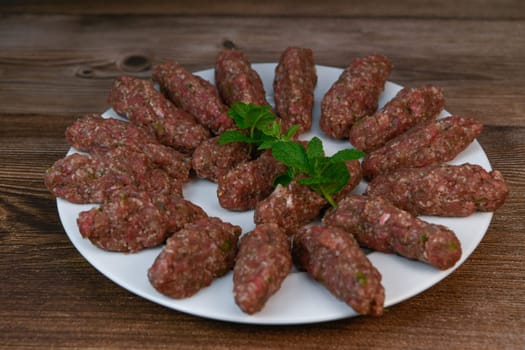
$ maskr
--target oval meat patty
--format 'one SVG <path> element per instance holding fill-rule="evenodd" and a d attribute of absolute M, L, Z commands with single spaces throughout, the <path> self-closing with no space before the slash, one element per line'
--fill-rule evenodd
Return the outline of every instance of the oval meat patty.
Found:
<path fill-rule="evenodd" d="M 416 125 L 430 121 L 436 118 L 444 107 L 444 97 L 442 89 L 432 86 L 425 86 L 417 88 L 405 88 L 398 92 L 395 97 L 391 100 L 380 110 L 376 113 L 365 117 L 357 121 L 352 127 L 350 131 L 349 140 L 354 147 L 368 153 L 382 146 L 391 139 L 401 134 Z"/>
<path fill-rule="evenodd" d="M 156 168 L 143 153 L 131 151 L 122 147 L 108 152 L 101 156 L 75 153 L 67 156 L 55 162 L 46 172 L 44 182 L 49 191 L 55 196 L 77 204 L 98 203 L 106 202 L 116 190 L 131 189 L 139 191 L 146 191 L 158 195 L 173 195 L 182 196 L 182 181 L 171 176 L 161 168 Z"/>
<path fill-rule="evenodd" d="M 146 129 L 124 121 L 111 118 L 104 118 L 99 115 L 91 114 L 78 119 L 66 131 L 66 137 L 72 146 L 78 150 L 90 153 L 90 154 L 105 157 L 108 152 L 118 152 L 125 153 L 129 152 L 138 153 L 142 153 L 147 158 L 149 166 L 163 169 L 171 176 L 183 182 L 189 181 L 189 172 L 191 168 L 191 162 L 188 156 L 172 148 L 159 143 L 153 134 Z"/>
<path fill-rule="evenodd" d="M 251 68 L 251 64 L 245 54 L 238 50 L 224 49 L 217 55 L 215 66 L 215 81 L 221 96 L 225 104 L 230 105 L 236 102 L 252 103 L 258 105 L 270 105 L 267 101 L 263 83 L 259 75 L 255 70 Z"/>
<path fill-rule="evenodd" d="M 362 163 L 363 176 L 369 180 L 379 175 L 394 171 L 401 168 L 416 168 L 443 163 L 453 159 L 469 145 L 480 133 L 483 125 L 470 117 L 466 118 L 455 116 L 451 116 L 417 126 L 389 141 L 382 147 L 372 152 L 365 157 Z"/>
<path fill-rule="evenodd" d="M 233 272 L 233 291 L 236 304 L 246 313 L 251 314 L 258 312 L 262 309 L 270 297 L 278 291 L 282 283 L 291 270 L 292 266 L 291 243 L 281 227 L 272 223 L 258 225 L 251 231 L 242 236 L 239 242 L 239 248 Z"/>
<path fill-rule="evenodd" d="M 312 50 L 308 48 L 293 47 L 289 47 L 282 53 L 275 70 L 275 75 L 273 84 L 275 105 L 275 109 L 281 120 L 283 130 L 287 130 L 294 125 L 299 125 L 299 133 L 310 130 L 312 123 L 312 111 L 314 103 L 314 91 L 317 81 L 317 77 Z"/>
<path fill-rule="evenodd" d="M 218 144 L 219 136 L 208 139 L 201 143 L 194 152 L 192 158 L 192 166 L 198 177 L 208 179 L 216 183 L 220 177 L 225 175 L 237 165 L 251 160 L 248 144 L 241 142 L 234 142 L 226 144 Z"/>
<path fill-rule="evenodd" d="M 323 208 L 327 205 L 327 201 L 323 197 L 307 186 L 302 184 L 297 184 L 295 180 L 286 186 L 278 185 L 270 195 L 257 203 L 254 213 L 254 221 L 256 224 L 271 223 L 276 223 L 285 230 L 286 234 L 291 236 L 301 227 L 307 224 L 318 216 Z"/>
<path fill-rule="evenodd" d="M 194 116 L 201 124 L 208 128 L 216 135 L 234 127 L 233 120 L 226 115 L 227 108 L 221 100 L 215 86 L 208 81 L 198 76 L 194 75 L 181 65 L 173 61 L 169 61 L 153 67 L 153 80 L 159 83 L 162 91 L 165 91 L 169 99 L 177 106 Z"/>
<path fill-rule="evenodd" d="M 80 213 L 77 222 L 82 237 L 87 238 L 95 245 L 103 249 L 110 251 L 129 252 L 133 253 L 143 249 L 161 245 L 172 233 L 181 229 L 184 225 L 207 216 L 205 212 L 198 206 L 177 196 L 160 196 L 141 191 L 136 191 L 128 188 L 113 193 L 110 199 L 98 207 Z"/>
<path fill-rule="evenodd" d="M 65 134 L 67 140 L 76 150 L 87 152 L 94 154 L 103 154 L 113 149 L 120 147 L 125 146 L 131 149 L 141 149 L 143 144 L 154 143 L 158 142 L 153 133 L 146 129 L 125 121 L 112 118 L 104 118 L 99 114 L 88 114 L 78 119 L 67 128 Z"/>
<path fill-rule="evenodd" d="M 356 238 L 360 245 L 375 250 L 387 253 L 395 253 L 410 259 L 416 259 L 434 266 L 443 270 L 452 267 L 461 258 L 461 244 L 454 232 L 444 226 L 428 223 L 398 208 L 381 198 L 359 195 L 349 195 L 339 202 L 337 208 L 329 210 L 322 219 L 325 225 L 340 227 Z"/>
<path fill-rule="evenodd" d="M 193 295 L 203 288 L 211 284 L 214 279 L 223 275 L 233 268 L 235 257 L 237 253 L 237 241 L 241 233 L 241 227 L 224 222 L 218 218 L 208 217 L 196 221 L 185 226 L 168 238 L 165 246 L 148 271 L 148 279 L 155 289 L 161 293 L 173 298 L 185 298 Z"/>
<path fill-rule="evenodd" d="M 268 196 L 273 190 L 273 183 L 277 176 L 286 172 L 286 166 L 276 160 L 272 155 L 270 151 L 266 151 L 256 159 L 248 162 L 242 163 L 233 168 L 225 175 L 218 179 L 217 196 L 220 204 L 223 208 L 236 211 L 242 211 L 254 209 L 257 203 Z"/>
<path fill-rule="evenodd" d="M 182 152 L 191 154 L 200 143 L 210 137 L 209 131 L 204 127 L 190 114 L 178 108 L 161 93 L 156 89 L 151 81 L 127 76 L 122 76 L 115 79 L 107 100 L 117 113 L 129 119 L 132 123 L 149 129 L 161 144 L 173 147 Z"/>
<path fill-rule="evenodd" d="M 476 211 L 495 211 L 504 203 L 508 194 L 508 188 L 502 174 L 496 170 L 488 172 L 478 165 L 465 163 L 461 165 L 450 165 L 446 164 L 417 168 L 400 169 L 393 172 L 375 177 L 368 185 L 365 194 L 381 197 L 389 201 L 396 206 L 415 215 L 430 215 L 454 217 L 460 217 L 467 216 Z"/>
<path fill-rule="evenodd" d="M 294 238 L 293 245 L 293 258 L 298 268 L 305 270 L 314 278 L 326 287 L 333 295 L 342 300 L 360 314 L 377 316 L 382 315 L 385 295 L 384 288 L 381 283 L 381 274 L 371 263 L 352 235 L 337 227 L 313 226 L 302 228 Z"/>
<path fill-rule="evenodd" d="M 324 96 L 321 103 L 321 111 L 320 128 L 327 135 L 336 139 L 345 139 L 349 137 L 349 133 L 353 124 L 362 118 L 376 112 L 378 105 L 379 96 L 383 90 L 387 79 L 392 69 L 392 63 L 387 57 L 380 55 L 370 55 L 364 57 L 355 59 L 342 73 L 338 79 L 330 88 Z"/>

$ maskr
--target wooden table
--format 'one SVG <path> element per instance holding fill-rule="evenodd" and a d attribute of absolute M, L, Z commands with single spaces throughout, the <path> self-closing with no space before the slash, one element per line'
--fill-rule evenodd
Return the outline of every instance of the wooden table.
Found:
<path fill-rule="evenodd" d="M 486 0 L 432 2 L 376 0 L 352 3 L 343 1 L 211 1 L 197 0 L 173 2 L 159 1 L 105 2 L 22 1 L 2 2 L 0 9 L 0 248 L 0 348 L 124 348 L 231 349 L 267 348 L 510 349 L 525 349 L 525 180 L 525 6 L 522 1 L 510 0 L 502 2 Z M 174 58 L 191 70 L 210 68 L 219 49 L 232 44 L 243 50 L 253 62 L 273 62 L 289 44 L 313 48 L 317 64 L 345 67 L 356 56 L 378 52 L 390 56 L 395 66 L 390 80 L 409 87 L 429 83 L 444 87 L 447 111 L 460 115 L 475 115 L 485 126 L 479 140 L 494 167 L 504 173 L 511 192 L 506 204 L 496 213 L 484 239 L 468 260 L 446 279 L 421 294 L 392 307 L 381 318 L 361 317 L 310 325 L 280 326 L 243 325 L 205 319 L 174 311 L 138 297 L 110 281 L 85 261 L 68 239 L 58 218 L 55 200 L 43 185 L 43 172 L 69 149 L 63 132 L 79 115 L 107 110 L 106 95 L 114 77 L 125 73 L 149 78 L 152 65 Z"/>

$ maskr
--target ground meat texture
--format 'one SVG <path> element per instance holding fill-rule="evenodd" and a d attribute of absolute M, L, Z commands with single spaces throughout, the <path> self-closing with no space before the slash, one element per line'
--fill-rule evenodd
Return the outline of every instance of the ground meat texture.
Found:
<path fill-rule="evenodd" d="M 173 298 L 185 298 L 193 295 L 203 288 L 211 284 L 214 278 L 221 276 L 233 268 L 237 251 L 237 241 L 241 233 L 241 227 L 224 222 L 217 218 L 210 217 L 195 221 L 172 235 L 167 241 L 165 246 L 148 271 L 148 279 L 155 289 L 161 293 Z"/>
<path fill-rule="evenodd" d="M 314 278 L 325 286 L 333 295 L 342 300 L 360 314 L 378 316 L 383 313 L 384 299 L 384 288 L 381 283 L 381 273 L 374 267 L 353 237 L 340 228 L 334 227 L 312 226 L 303 228 L 294 236 L 293 247 L 293 258 L 298 268 L 305 270 Z"/>
<path fill-rule="evenodd" d="M 227 174 L 232 169 L 239 164 L 249 161 L 251 159 L 248 146 L 246 143 L 238 142 L 234 142 L 226 144 L 219 144 L 218 141 L 219 137 L 213 137 L 201 143 L 193 153 L 192 162 L 192 166 L 198 177 L 205 178 L 217 183 L 219 178 Z"/>
<path fill-rule="evenodd" d="M 99 207 L 80 213 L 77 221 L 81 235 L 89 240 L 95 245 L 105 250 L 134 253 L 143 249 L 160 245 L 172 234 L 181 229 L 186 225 L 207 216 L 202 208 L 178 196 L 168 195 L 159 195 L 137 190 L 127 187 L 127 188 L 113 192 L 110 198 Z"/>
<path fill-rule="evenodd" d="M 389 140 L 401 134 L 413 126 L 430 121 L 436 118 L 444 107 L 444 97 L 442 89 L 432 86 L 424 86 L 419 88 L 404 88 L 378 112 L 372 115 L 367 116 L 355 122 L 351 128 L 349 137 L 350 141 L 354 147 L 368 153 L 382 146 Z"/>
<path fill-rule="evenodd" d="M 380 174 L 384 174 L 402 168 L 416 168 L 443 163 L 452 160 L 462 151 L 478 136 L 482 129 L 482 125 L 473 118 L 466 117 L 451 116 L 417 126 L 389 141 L 382 147 L 368 154 L 362 162 L 363 176 L 369 180 Z"/>
<path fill-rule="evenodd" d="M 152 156 L 155 152 L 144 153 L 146 152 L 136 151 L 127 147 L 119 147 L 96 157 L 103 160 L 106 171 L 119 177 L 129 178 L 132 185 L 138 190 L 142 190 L 160 195 L 161 194 L 176 194 L 182 197 L 182 184 L 188 180 L 189 174 L 189 167 L 183 158 L 177 163 L 174 157 L 170 159 L 169 165 L 174 164 L 179 168 L 176 174 L 170 174 L 164 169 L 165 165 L 159 161 L 155 162 Z M 159 145 L 163 150 L 167 147 L 161 145 L 153 144 L 155 150 Z M 168 153 L 173 150 L 168 148 Z M 183 166 L 187 167 L 184 171 Z"/>
<path fill-rule="evenodd" d="M 163 170 L 152 166 L 147 157 L 142 153 L 131 151 L 121 147 L 108 152 L 101 156 L 93 156 L 86 154 L 72 154 L 54 163 L 52 167 L 46 172 L 45 181 L 46 187 L 56 196 L 77 204 L 98 203 L 107 201 L 115 191 L 127 188 L 131 188 L 138 191 L 145 191 L 159 195 L 173 195 L 182 196 L 182 181 L 172 177 Z"/>
<path fill-rule="evenodd" d="M 118 147 L 100 155 L 93 155 L 102 160 L 107 171 L 119 174 L 128 174 L 133 179 L 133 183 L 137 184 L 146 180 L 147 175 L 149 171 L 158 168 L 153 164 L 152 164 L 148 156 L 142 152 L 126 147 Z"/>
<path fill-rule="evenodd" d="M 160 169 L 150 169 L 142 176 L 142 180 L 135 179 L 135 186 L 138 190 L 147 192 L 151 194 L 158 195 L 174 195 L 178 197 L 183 197 L 183 183 L 180 181 L 170 176 L 164 170 Z"/>
<path fill-rule="evenodd" d="M 178 231 L 184 227 L 185 225 L 207 217 L 206 212 L 199 206 L 179 196 L 170 195 L 172 196 L 159 196 L 155 197 L 155 205 L 160 209 L 166 220 L 166 229 L 169 235 Z"/>
<path fill-rule="evenodd" d="M 215 81 L 223 101 L 228 105 L 238 102 L 250 103 L 258 105 L 268 105 L 263 83 L 259 75 L 255 70 L 251 68 L 251 64 L 247 57 L 241 52 L 237 50 L 225 49 L 220 52 L 216 58 L 215 71 Z"/>
<path fill-rule="evenodd" d="M 149 144 L 144 144 L 142 147 L 142 151 L 148 158 L 152 167 L 157 167 L 165 171 L 174 178 L 184 183 L 189 182 L 190 181 L 191 159 L 187 156 L 170 147 L 154 143 Z"/>
<path fill-rule="evenodd" d="M 254 230 L 242 236 L 239 242 L 239 249 L 233 271 L 233 292 L 235 301 L 242 311 L 249 314 L 254 314 L 262 309 L 270 297 L 280 289 L 282 283 L 290 272 L 292 267 L 291 245 L 289 240 L 282 228 L 275 224 L 262 224 L 256 226 Z"/>
<path fill-rule="evenodd" d="M 107 119 L 101 117 L 97 115 L 89 115 L 79 119 L 70 127 L 66 131 L 66 137 L 73 147 L 81 151 L 87 152 L 99 156 L 104 156 L 109 152 L 120 148 L 124 152 L 142 152 L 148 159 L 148 167 L 159 168 L 163 169 L 171 176 L 183 182 L 189 181 L 189 175 L 191 168 L 191 159 L 187 156 L 171 147 L 160 144 L 155 137 L 144 129 L 127 122 L 111 118 Z"/>
<path fill-rule="evenodd" d="M 108 97 L 108 101 L 116 112 L 126 117 L 133 123 L 150 129 L 155 135 L 160 143 L 173 147 L 181 152 L 190 153 L 203 141 L 210 137 L 209 131 L 199 123 L 193 116 L 186 112 L 175 107 L 162 93 L 155 89 L 152 82 L 147 80 L 139 79 L 128 76 L 123 76 L 116 78 Z"/>
<path fill-rule="evenodd" d="M 283 131 L 294 125 L 300 125 L 299 133 L 307 131 L 311 128 L 312 122 L 312 111 L 314 103 L 314 91 L 317 81 L 317 77 L 312 50 L 308 48 L 288 47 L 281 55 L 279 62 L 275 70 L 275 76 L 273 84 L 275 107 L 277 113 L 281 119 Z"/>
<path fill-rule="evenodd" d="M 236 211 L 244 211 L 254 209 L 257 203 L 268 196 L 273 190 L 273 183 L 278 176 L 286 172 L 286 166 L 276 160 L 269 151 L 265 151 L 261 156 L 254 160 L 239 164 L 218 180 L 217 195 L 219 203 L 223 208 Z"/>
<path fill-rule="evenodd" d="M 270 195 L 257 203 L 254 214 L 254 221 L 256 224 L 271 223 L 275 223 L 284 229 L 286 234 L 290 236 L 294 234 L 298 229 L 318 217 L 322 209 L 327 205 L 327 201 L 320 195 L 305 185 L 297 184 L 295 180 L 286 186 L 278 185 Z"/>
<path fill-rule="evenodd" d="M 188 182 L 191 168 L 191 160 L 181 153 L 170 147 L 155 143 L 151 144 L 144 144 L 140 150 L 124 146 L 113 149 L 103 154 L 97 154 L 96 156 L 104 160 L 108 167 L 113 168 L 124 169 L 132 173 L 138 183 L 145 181 L 144 176 L 149 177 L 151 170 L 159 169 L 165 172 L 169 176 L 182 183 Z"/>
<path fill-rule="evenodd" d="M 337 208 L 328 210 L 323 219 L 323 224 L 339 227 L 352 234 L 362 246 L 375 250 L 387 253 L 396 253 L 404 257 L 425 262 L 442 270 L 452 267 L 461 258 L 461 244 L 455 234 L 445 226 L 428 223 L 395 206 L 379 197 L 374 197 L 358 195 L 349 195 L 339 202 Z"/>
<path fill-rule="evenodd" d="M 153 80 L 159 83 L 162 90 L 166 92 L 169 99 L 177 106 L 194 116 L 200 123 L 216 134 L 220 134 L 226 130 L 234 128 L 233 120 L 226 114 L 227 108 L 222 102 L 216 89 L 210 82 L 197 76 L 192 74 L 179 64 L 175 62 L 167 62 L 162 64 L 155 66 L 153 72 Z"/>
<path fill-rule="evenodd" d="M 55 196 L 76 204 L 100 203 L 107 199 L 112 192 L 116 190 L 133 184 L 133 179 L 128 176 L 116 176 L 121 174 L 116 174 L 107 170 L 107 167 L 101 159 L 87 155 L 75 153 L 57 161 L 46 171 L 44 181 L 47 189 Z"/>
<path fill-rule="evenodd" d="M 504 203 L 508 193 L 508 188 L 502 174 L 496 170 L 488 172 L 480 166 L 466 163 L 461 165 L 441 165 L 416 168 L 400 169 L 391 173 L 377 176 L 369 183 L 366 191 L 369 195 L 382 197 L 398 207 L 415 215 L 429 215 L 457 217 L 467 216 L 476 211 L 494 211 Z"/>
<path fill-rule="evenodd" d="M 323 98 L 321 104 L 321 111 L 320 128 L 329 136 L 333 138 L 340 139 L 348 138 L 350 129 L 355 122 L 364 117 L 375 113 L 378 107 L 378 103 L 379 97 L 384 88 L 385 83 L 392 69 L 392 64 L 389 59 L 381 55 L 372 55 L 355 59 L 342 73 L 338 79 L 330 88 Z"/>
<path fill-rule="evenodd" d="M 133 148 L 140 149 L 140 145 L 147 143 L 157 143 L 155 136 L 146 129 L 118 119 L 110 118 L 104 118 L 97 114 L 88 114 L 74 122 L 71 126 L 66 129 L 65 136 L 69 143 L 77 150 L 97 154 L 102 154 L 112 149 L 125 145 Z"/>
<path fill-rule="evenodd" d="M 333 199 L 337 202 L 349 194 L 358 186 L 362 179 L 362 175 L 361 164 L 358 160 L 352 160 L 344 162 L 348 170 L 350 177 L 347 184 L 337 193 L 333 195 Z"/>
<path fill-rule="evenodd" d="M 155 204 L 153 198 L 146 192 L 139 192 L 124 191 L 115 192 L 111 200 L 97 208 L 86 211 L 80 213 L 77 222 L 82 237 L 87 238 L 96 246 L 109 251 L 126 252 L 136 252 L 143 249 L 159 245 L 166 239 L 167 229 L 165 217 L 161 211 Z"/>

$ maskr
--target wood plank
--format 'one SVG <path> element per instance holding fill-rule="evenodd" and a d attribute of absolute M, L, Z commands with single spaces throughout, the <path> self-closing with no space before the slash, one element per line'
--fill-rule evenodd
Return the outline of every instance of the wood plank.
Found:
<path fill-rule="evenodd" d="M 29 0 L 3 1 L 2 13 L 70 14 L 104 14 L 177 15 L 216 15 L 257 16 L 261 15 L 295 17 L 302 16 L 325 17 L 329 16 L 344 17 L 408 17 L 431 18 L 487 18 L 523 19 L 525 15 L 525 5 L 522 1 L 514 0 L 476 0 L 452 1 L 434 0 L 430 1 L 406 0 L 401 1 L 379 0 L 356 1 L 326 0 L 322 1 L 312 0 L 295 1 L 291 0 L 268 0 L 264 1 L 250 0 L 226 0 L 222 1 L 204 0 L 181 0 L 177 1 L 161 0 L 146 1 L 134 0 L 119 0 L 115 1 L 91 0 L 88 5 L 81 1 L 53 0 L 47 1 Z"/>
<path fill-rule="evenodd" d="M 0 103 L 5 113 L 32 113 L 77 115 L 107 110 L 106 96 L 113 78 L 124 73 L 147 78 L 151 73 L 151 65 L 171 59 L 177 60 L 192 70 L 208 68 L 213 65 L 216 54 L 226 42 L 234 44 L 247 53 L 253 62 L 269 62 L 278 60 L 281 51 L 288 45 L 313 47 L 317 64 L 345 67 L 355 57 L 379 51 L 391 57 L 395 67 L 390 80 L 401 84 L 412 86 L 431 83 L 444 87 L 447 100 L 447 108 L 453 113 L 478 115 L 482 122 L 494 124 L 523 125 L 525 109 L 524 90 L 525 71 L 520 68 L 525 57 L 524 37 L 509 37 L 509 33 L 518 33 L 524 29 L 522 22 L 508 21 L 479 21 L 392 19 L 387 22 L 375 19 L 347 19 L 335 18 L 327 22 L 319 19 L 300 19 L 293 21 L 283 18 L 260 17 L 255 19 L 212 17 L 88 17 L 80 16 L 22 17 L 14 15 L 5 17 L 0 21 L 0 32 L 10 31 L 10 36 L 0 41 L 0 64 L 4 77 L 0 83 Z M 142 70 L 137 72 L 136 67 L 124 64 L 130 57 L 141 60 Z M 314 40 L 310 35 L 311 31 L 317 32 Z"/>

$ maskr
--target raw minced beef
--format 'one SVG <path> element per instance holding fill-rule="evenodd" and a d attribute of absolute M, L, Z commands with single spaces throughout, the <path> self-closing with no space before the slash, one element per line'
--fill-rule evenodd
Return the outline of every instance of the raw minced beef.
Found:
<path fill-rule="evenodd" d="M 371 55 L 355 59 L 342 73 L 338 79 L 330 88 L 323 97 L 321 104 L 321 111 L 320 128 L 327 135 L 336 139 L 344 139 L 349 137 L 349 133 L 352 125 L 360 119 L 376 112 L 378 105 L 379 96 L 384 89 L 385 83 L 392 69 L 392 64 L 387 57 L 380 55 Z"/>
<path fill-rule="evenodd" d="M 337 208 L 330 209 L 323 218 L 324 225 L 340 227 L 356 238 L 360 245 L 378 251 L 388 253 L 395 253 L 410 259 L 416 259 L 427 263 L 443 270 L 451 267 L 461 258 L 461 244 L 454 232 L 442 225 L 428 223 L 395 206 L 379 197 L 375 197 L 359 195 L 350 195 L 339 201 Z"/>
<path fill-rule="evenodd" d="M 454 217 L 468 216 L 475 211 L 495 211 L 504 203 L 508 194 L 508 188 L 502 174 L 497 169 L 489 172 L 478 165 L 465 163 L 460 165 L 450 165 L 446 164 L 430 166 L 421 168 L 408 168 L 385 174 L 379 175 L 370 182 L 366 190 L 367 194 L 384 198 L 400 208 L 410 212 L 414 215 L 430 215 Z"/>
<path fill-rule="evenodd" d="M 148 271 L 148 279 L 155 289 L 164 294 L 173 298 L 185 298 L 193 295 L 203 288 L 211 284 L 214 279 L 223 275 L 233 268 L 237 251 L 237 241 L 241 233 L 241 227 L 224 222 L 218 218 L 209 217 L 194 221 L 172 235 L 167 241 L 165 246 Z"/>
<path fill-rule="evenodd" d="M 278 291 L 282 283 L 291 270 L 292 266 L 291 244 L 283 229 L 277 225 L 272 223 L 258 225 L 251 231 L 242 236 L 239 242 L 239 248 L 233 272 L 233 291 L 235 302 L 245 313 L 252 314 L 262 309 L 270 297 Z"/>
<path fill-rule="evenodd" d="M 322 284 L 334 295 L 350 306 L 359 314 L 378 316 L 383 313 L 384 300 L 385 296 L 384 288 L 381 283 L 381 275 L 361 249 L 352 235 L 337 227 L 315 225 L 302 228 L 294 238 L 293 245 L 293 259 L 299 268 L 305 270 L 314 278 Z"/>

